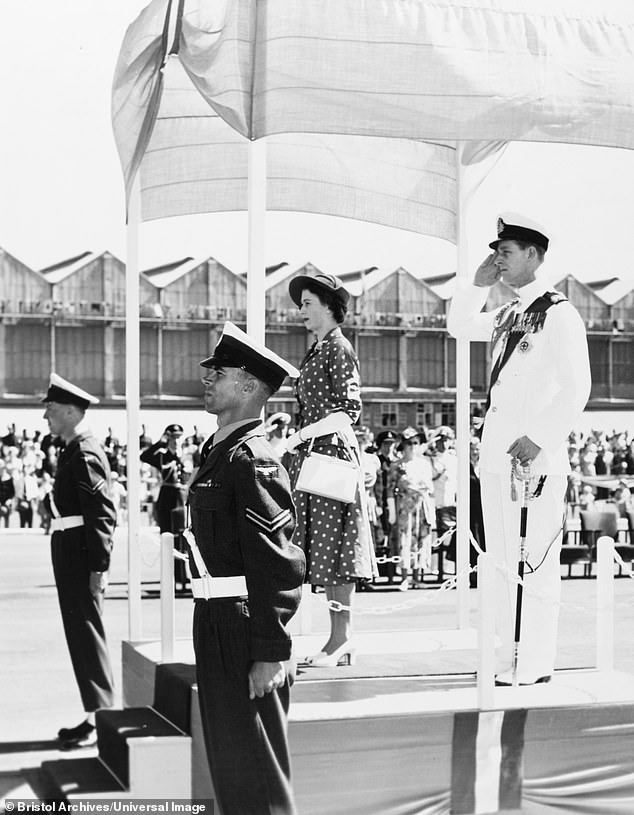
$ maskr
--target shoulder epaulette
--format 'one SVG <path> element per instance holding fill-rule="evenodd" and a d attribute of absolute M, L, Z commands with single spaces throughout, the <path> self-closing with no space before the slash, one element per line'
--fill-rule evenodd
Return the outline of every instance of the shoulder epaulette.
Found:
<path fill-rule="evenodd" d="M 258 452 L 258 445 L 262 438 L 265 438 L 265 431 L 260 428 L 256 428 L 247 434 L 239 439 L 235 445 L 229 450 L 229 461 L 232 461 L 235 455 L 240 448 L 245 448 L 251 456 L 252 458 L 257 456 Z"/>
<path fill-rule="evenodd" d="M 568 298 L 562 293 L 558 291 L 553 290 L 545 293 L 544 297 L 550 301 L 551 305 L 556 305 L 562 302 L 567 302 Z"/>

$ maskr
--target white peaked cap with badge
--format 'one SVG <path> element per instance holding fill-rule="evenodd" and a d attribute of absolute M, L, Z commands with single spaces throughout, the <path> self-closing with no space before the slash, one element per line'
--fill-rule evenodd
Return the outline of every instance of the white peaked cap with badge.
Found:
<path fill-rule="evenodd" d="M 274 352 L 253 340 L 243 331 L 228 320 L 224 325 L 222 334 L 215 348 L 212 356 L 202 361 L 200 365 L 205 368 L 224 367 L 229 367 L 241 368 L 264 382 L 276 391 L 280 388 L 284 380 L 287 376 L 294 379 L 298 378 L 300 371 Z"/>
<path fill-rule="evenodd" d="M 519 213 L 507 211 L 500 214 L 497 221 L 497 240 L 489 244 L 489 248 L 496 249 L 502 240 L 519 240 L 535 244 L 542 247 L 546 252 L 549 244 L 549 234 L 552 238 L 552 233 L 539 223 Z"/>
<path fill-rule="evenodd" d="M 91 405 L 99 403 L 99 399 L 60 376 L 53 371 L 50 375 L 48 391 L 42 401 L 43 403 L 54 402 L 61 404 L 73 404 L 85 409 Z"/>

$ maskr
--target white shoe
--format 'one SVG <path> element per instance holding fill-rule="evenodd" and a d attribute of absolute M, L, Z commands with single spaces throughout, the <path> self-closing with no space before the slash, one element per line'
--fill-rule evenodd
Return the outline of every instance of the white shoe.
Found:
<path fill-rule="evenodd" d="M 409 578 L 404 578 L 399 586 L 399 591 L 404 592 L 408 591 L 410 587 L 410 585 Z"/>
<path fill-rule="evenodd" d="M 351 666 L 355 664 L 356 660 L 356 648 L 349 640 L 344 643 L 332 653 L 328 654 L 323 651 L 316 655 L 307 659 L 306 664 L 312 667 L 335 667 L 339 665 L 346 665 Z"/>

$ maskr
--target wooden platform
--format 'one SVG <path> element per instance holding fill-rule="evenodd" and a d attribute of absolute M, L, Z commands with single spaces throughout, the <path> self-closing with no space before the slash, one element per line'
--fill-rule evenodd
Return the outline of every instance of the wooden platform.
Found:
<path fill-rule="evenodd" d="M 599 798 L 615 788 L 633 795 L 634 761 L 626 744 L 634 733 L 634 677 L 626 674 L 585 669 L 556 671 L 551 684 L 519 688 L 495 688 L 493 710 L 478 711 L 476 676 L 471 670 L 438 670 L 443 667 L 474 664 L 475 631 L 376 632 L 356 637 L 359 654 L 357 666 L 315 669 L 299 667 L 289 715 L 289 733 L 293 764 L 293 781 L 299 811 L 304 815 L 400 815 L 407 813 L 496 812 L 520 794 L 523 812 L 558 812 L 545 799 L 552 793 L 555 799 L 569 794 L 559 787 L 564 778 L 589 774 L 583 785 L 585 790 L 601 780 Z M 156 668 L 161 662 L 159 642 L 123 643 L 123 690 L 126 705 L 151 704 Z M 194 663 L 191 640 L 177 641 L 174 662 L 180 664 L 181 693 L 191 693 L 192 791 L 195 798 L 212 798 L 205 757 L 195 681 L 185 682 L 183 667 Z M 513 751 L 503 745 L 509 734 L 520 741 L 520 787 L 507 783 L 515 776 L 501 765 Z M 322 639 L 295 637 L 297 655 L 315 653 Z M 500 778 L 506 779 L 506 795 L 504 799 Z M 630 808 L 622 812 L 634 812 L 634 796 Z M 570 794 L 580 794 L 573 783 Z"/>

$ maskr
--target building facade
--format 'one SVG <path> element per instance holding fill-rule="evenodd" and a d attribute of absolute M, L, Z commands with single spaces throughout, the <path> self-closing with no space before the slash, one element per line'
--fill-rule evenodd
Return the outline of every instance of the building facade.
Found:
<path fill-rule="evenodd" d="M 100 397 L 105 405 L 123 404 L 125 392 L 125 265 L 110 253 L 85 253 L 40 271 L 33 270 L 0 249 L 0 404 L 37 405 L 52 369 Z M 360 357 L 364 408 L 363 423 L 375 429 L 413 425 L 455 424 L 455 342 L 446 332 L 446 314 L 451 288 L 450 277 L 421 279 L 402 268 L 391 271 L 374 269 L 346 274 L 346 284 L 353 295 L 344 330 Z M 213 348 L 227 318 L 244 328 L 246 319 L 246 279 L 211 258 L 200 260 L 186 258 L 140 274 L 140 359 L 142 404 L 150 407 L 168 399 L 171 406 L 202 406 L 198 364 Z M 568 275 L 557 286 L 577 307 L 587 327 L 593 380 L 590 408 L 634 408 L 634 291 L 622 285 L 617 297 L 601 297 L 615 281 L 585 284 Z M 317 271 L 311 264 L 295 270 L 283 265 L 267 270 L 265 291 L 266 342 L 272 349 L 298 366 L 311 341 L 287 292 L 291 275 Z M 474 412 L 484 405 L 490 368 L 487 343 L 471 343 L 471 397 Z M 296 412 L 291 386 L 285 386 L 269 403 L 269 411 Z M 500 283 L 491 292 L 487 307 L 493 307 L 514 296 L 509 288 Z"/>

